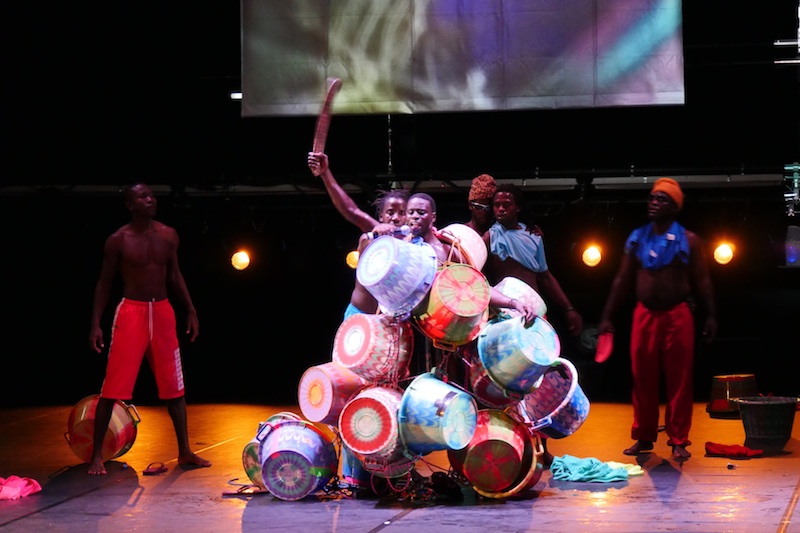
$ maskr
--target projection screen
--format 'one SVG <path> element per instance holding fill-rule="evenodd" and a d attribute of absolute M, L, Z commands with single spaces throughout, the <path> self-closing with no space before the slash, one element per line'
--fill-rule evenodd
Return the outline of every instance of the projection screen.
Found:
<path fill-rule="evenodd" d="M 493 110 L 580 108 L 620 106 L 675 105 L 684 104 L 684 84 L 680 0 L 242 0 L 242 117 L 312 115 L 319 111 L 327 77 L 340 77 L 344 83 L 332 109 L 338 114 L 418 113 Z"/>

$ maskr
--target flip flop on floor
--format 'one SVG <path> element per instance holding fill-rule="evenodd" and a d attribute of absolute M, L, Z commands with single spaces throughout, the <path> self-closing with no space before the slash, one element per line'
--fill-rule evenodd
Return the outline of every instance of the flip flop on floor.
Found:
<path fill-rule="evenodd" d="M 161 474 L 167 472 L 167 468 L 163 462 L 152 462 L 142 473 L 149 476 Z"/>

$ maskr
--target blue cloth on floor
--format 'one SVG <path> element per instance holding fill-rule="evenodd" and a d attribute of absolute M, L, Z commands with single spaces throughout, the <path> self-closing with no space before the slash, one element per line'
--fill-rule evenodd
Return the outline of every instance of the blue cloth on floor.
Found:
<path fill-rule="evenodd" d="M 566 455 L 554 457 L 550 469 L 553 479 L 569 481 L 598 482 L 608 482 L 623 481 L 628 479 L 629 473 L 627 469 L 623 467 L 613 467 L 595 458 L 585 458 L 583 459 L 564 454 Z"/>

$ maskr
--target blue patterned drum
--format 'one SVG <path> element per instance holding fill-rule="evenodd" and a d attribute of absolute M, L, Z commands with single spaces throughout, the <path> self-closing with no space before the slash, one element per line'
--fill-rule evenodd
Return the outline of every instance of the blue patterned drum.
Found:
<path fill-rule="evenodd" d="M 490 323 L 478 335 L 478 349 L 480 360 L 490 378 L 500 387 L 514 393 L 526 394 L 536 387 L 541 377 L 560 355 L 560 341 L 553 327 L 543 317 L 537 317 L 530 326 L 526 327 L 524 316 Z"/>
<path fill-rule="evenodd" d="M 264 485 L 270 493 L 283 500 L 293 501 L 299 500 L 324 488 L 329 481 L 335 476 L 338 470 L 338 460 L 333 442 L 321 431 L 312 424 L 306 421 L 286 419 L 273 424 L 261 446 L 262 471 L 261 475 Z"/>
<path fill-rule="evenodd" d="M 512 277 L 505 277 L 494 288 L 507 297 L 520 301 L 533 307 L 538 316 L 545 317 L 547 312 L 547 308 L 545 303 L 539 294 L 529 285 L 520 279 Z M 521 316 L 520 312 L 512 308 L 502 308 L 503 311 L 513 317 Z"/>
<path fill-rule="evenodd" d="M 552 438 L 561 438 L 571 435 L 581 426 L 588 416 L 590 408 L 590 403 L 584 392 L 578 383 L 578 374 L 574 365 L 566 359 L 559 358 L 556 365 L 543 377 L 541 385 L 523 398 L 518 407 L 520 413 L 529 425 L 530 430 Z"/>
<path fill-rule="evenodd" d="M 437 378 L 431 373 L 424 373 L 415 378 L 405 390 L 399 408 L 398 417 L 401 437 L 408 450 L 419 455 L 424 455 L 437 450 L 460 450 L 468 445 L 475 431 L 477 420 L 477 405 L 471 395 Z"/>
<path fill-rule="evenodd" d="M 358 282 L 366 288 L 378 302 L 381 310 L 385 314 L 393 316 L 408 315 L 426 296 L 433 282 L 436 272 L 436 254 L 432 247 L 426 243 L 412 244 L 391 236 L 381 236 L 368 245 L 360 257 L 356 272 Z"/>

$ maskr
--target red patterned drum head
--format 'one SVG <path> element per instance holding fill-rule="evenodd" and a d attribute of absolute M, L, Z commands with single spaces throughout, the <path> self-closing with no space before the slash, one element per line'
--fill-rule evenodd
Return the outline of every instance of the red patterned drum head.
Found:
<path fill-rule="evenodd" d="M 372 381 L 389 380 L 393 377 L 401 378 L 405 377 L 413 348 L 413 332 L 408 321 L 392 319 L 386 316 L 367 314 L 354 314 L 349 317 L 339 326 L 334 341 L 332 360 L 364 379 Z"/>
<path fill-rule="evenodd" d="M 300 408 L 305 418 L 312 422 L 318 422 L 326 424 L 336 424 L 342 409 L 348 400 L 356 393 L 365 387 L 367 383 L 364 379 L 336 362 L 331 362 L 314 366 L 306 370 L 300 380 L 298 387 L 298 400 Z"/>
<path fill-rule="evenodd" d="M 384 387 L 375 387 L 363 390 L 347 403 L 341 413 L 339 420 L 339 427 L 342 440 L 349 449 L 359 454 L 367 456 L 374 455 L 387 456 L 400 445 L 399 438 L 398 410 L 403 394 L 397 390 Z"/>

